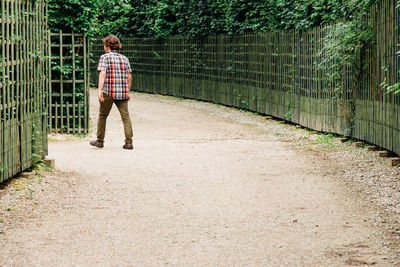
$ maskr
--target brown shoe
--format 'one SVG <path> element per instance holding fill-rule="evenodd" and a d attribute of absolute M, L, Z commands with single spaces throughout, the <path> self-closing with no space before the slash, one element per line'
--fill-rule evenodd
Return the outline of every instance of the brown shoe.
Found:
<path fill-rule="evenodd" d="M 132 150 L 133 148 L 133 147 L 132 143 L 128 142 L 126 142 L 124 146 L 123 144 L 123 149 L 127 149 Z"/>
<path fill-rule="evenodd" d="M 99 140 L 95 140 L 97 141 L 90 141 L 90 145 L 100 148 L 103 148 L 104 144 L 104 142 Z"/>

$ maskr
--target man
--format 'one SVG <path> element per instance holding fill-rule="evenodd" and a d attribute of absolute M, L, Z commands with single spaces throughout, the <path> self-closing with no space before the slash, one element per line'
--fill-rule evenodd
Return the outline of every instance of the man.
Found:
<path fill-rule="evenodd" d="M 102 40 L 106 54 L 102 55 L 99 61 L 98 68 L 99 73 L 98 96 L 100 104 L 99 112 L 99 116 L 97 128 L 97 141 L 90 141 L 90 145 L 100 148 L 104 147 L 104 141 L 106 125 L 106 120 L 114 103 L 117 107 L 120 113 L 124 126 L 125 140 L 124 149 L 133 149 L 132 140 L 133 134 L 131 121 L 128 108 L 128 102 L 130 99 L 130 92 L 132 81 L 131 69 L 129 61 L 125 56 L 119 53 L 119 51 L 122 47 L 119 39 L 115 36 L 108 36 Z"/>

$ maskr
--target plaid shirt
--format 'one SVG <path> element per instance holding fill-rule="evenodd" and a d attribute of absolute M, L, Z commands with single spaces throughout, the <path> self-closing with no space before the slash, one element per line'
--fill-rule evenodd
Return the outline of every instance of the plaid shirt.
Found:
<path fill-rule="evenodd" d="M 109 52 L 101 56 L 99 62 L 97 70 L 99 71 L 106 71 L 106 77 L 102 92 L 106 94 L 110 97 L 117 100 L 124 100 L 130 98 L 129 91 L 129 84 L 128 75 L 132 72 L 130 64 L 128 58 L 121 54 L 116 51 L 109 51 Z"/>

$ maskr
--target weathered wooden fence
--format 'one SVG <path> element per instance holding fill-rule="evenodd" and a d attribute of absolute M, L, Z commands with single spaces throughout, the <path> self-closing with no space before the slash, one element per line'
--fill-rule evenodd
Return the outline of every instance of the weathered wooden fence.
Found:
<path fill-rule="evenodd" d="M 0 182 L 5 180 L 28 168 L 35 162 L 47 154 L 47 112 L 49 83 L 47 77 L 49 67 L 48 52 L 45 48 L 48 43 L 47 23 L 46 19 L 47 9 L 45 1 L 19 0 L 0 0 L 0 7 L 0 101 L 0 114 L 1 118 L 0 129 Z"/>
<path fill-rule="evenodd" d="M 395 0 L 381 0 L 372 10 L 371 14 L 377 42 L 366 55 L 364 59 L 368 64 L 365 77 L 356 91 L 352 91 L 354 79 L 347 71 L 343 71 L 344 91 L 338 98 L 327 78 L 327 71 L 316 66 L 323 59 L 317 54 L 323 47 L 324 29 L 320 28 L 305 32 L 251 34 L 236 36 L 221 35 L 187 39 L 182 37 L 173 37 L 162 39 L 136 38 L 123 39 L 123 53 L 130 58 L 134 73 L 133 78 L 133 88 L 137 91 L 163 94 L 203 100 L 267 114 L 300 124 L 316 130 L 344 134 L 376 144 L 400 154 L 400 95 L 387 94 L 385 89 L 379 85 L 385 80 L 390 84 L 400 81 L 398 47 L 400 32 L 399 10 L 395 8 Z M 93 77 L 97 77 L 95 71 L 98 59 L 104 50 L 100 40 L 93 46 L 94 62 L 92 66 Z M 354 104 L 355 112 L 349 109 L 349 103 Z"/>
<path fill-rule="evenodd" d="M 57 33 L 51 33 L 51 44 L 49 47 L 52 63 L 50 96 L 51 102 L 49 106 L 49 126 L 51 132 L 66 133 L 87 133 L 89 128 L 89 100 L 88 96 L 89 82 L 89 76 L 88 65 L 89 67 L 88 39 L 83 34 L 71 33 L 64 33 L 61 31 Z"/>

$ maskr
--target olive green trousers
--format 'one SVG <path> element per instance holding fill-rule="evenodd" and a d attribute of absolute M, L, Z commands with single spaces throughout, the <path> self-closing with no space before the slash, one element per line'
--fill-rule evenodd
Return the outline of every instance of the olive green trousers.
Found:
<path fill-rule="evenodd" d="M 100 102 L 99 115 L 98 123 L 97 128 L 97 140 L 104 141 L 105 134 L 106 128 L 106 121 L 109 114 L 114 103 L 116 105 L 119 111 L 124 127 L 125 138 L 125 142 L 132 143 L 132 139 L 133 135 L 132 125 L 129 113 L 128 104 L 128 100 L 115 100 L 107 95 L 103 93 L 104 102 Z"/>

